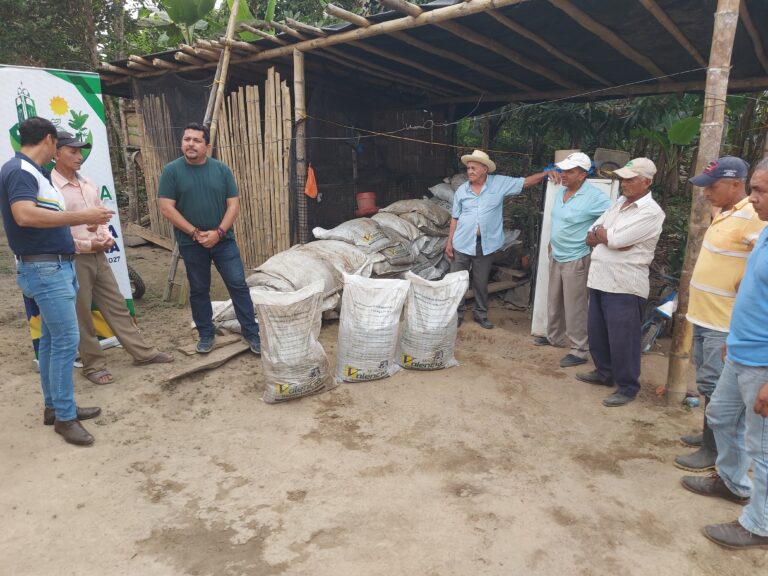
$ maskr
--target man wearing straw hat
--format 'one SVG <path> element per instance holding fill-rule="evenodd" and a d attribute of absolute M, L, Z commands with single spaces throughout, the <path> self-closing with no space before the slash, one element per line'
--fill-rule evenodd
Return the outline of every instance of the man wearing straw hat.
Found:
<path fill-rule="evenodd" d="M 243 338 L 248 342 L 253 353 L 261 354 L 260 336 L 239 250 L 235 241 L 232 227 L 239 212 L 238 191 L 231 170 L 223 163 L 207 156 L 210 146 L 209 127 L 190 122 L 185 128 L 181 145 L 183 156 L 166 165 L 161 174 L 158 187 L 160 212 L 173 224 L 180 253 L 183 259 L 190 287 L 190 302 L 193 319 L 199 335 L 196 351 L 202 354 L 209 353 L 213 348 L 215 334 L 210 297 L 211 263 L 215 264 L 230 295 Z"/>
<path fill-rule="evenodd" d="M 487 287 L 494 253 L 503 246 L 503 205 L 505 197 L 519 195 L 523 188 L 539 183 L 549 175 L 556 177 L 556 172 L 541 172 L 524 178 L 495 175 L 496 166 L 486 153 L 476 149 L 472 154 L 462 156 L 461 161 L 467 168 L 468 181 L 458 188 L 455 195 L 448 239 L 445 252 L 451 262 L 451 272 L 472 269 L 472 287 L 475 298 L 473 317 L 480 326 L 487 329 L 495 327 L 487 317 L 488 292 Z M 458 325 L 462 323 L 465 310 L 463 301 L 458 310 Z"/>

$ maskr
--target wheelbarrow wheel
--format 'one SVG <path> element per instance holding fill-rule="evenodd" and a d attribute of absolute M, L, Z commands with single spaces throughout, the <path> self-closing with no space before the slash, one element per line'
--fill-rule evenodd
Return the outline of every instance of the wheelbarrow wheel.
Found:
<path fill-rule="evenodd" d="M 130 266 L 128 266 L 128 272 L 130 283 L 133 300 L 137 300 L 141 299 L 145 292 L 146 288 L 143 280 L 140 276 L 137 271 Z"/>

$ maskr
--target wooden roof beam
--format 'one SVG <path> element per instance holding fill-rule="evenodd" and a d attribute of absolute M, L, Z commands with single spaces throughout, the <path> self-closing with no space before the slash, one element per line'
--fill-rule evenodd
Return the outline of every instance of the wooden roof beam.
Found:
<path fill-rule="evenodd" d="M 263 50 L 247 42 L 235 40 L 229 40 L 222 37 L 220 40 L 221 43 L 226 44 L 228 43 L 233 49 L 248 53 L 257 53 Z"/>
<path fill-rule="evenodd" d="M 99 70 L 110 73 L 115 74 L 127 76 L 131 77 L 136 75 L 135 71 L 104 62 L 99 64 Z"/>
<path fill-rule="evenodd" d="M 482 93 L 482 89 L 466 81 L 444 73 L 435 70 L 427 66 L 420 64 L 409 59 L 398 56 L 388 51 L 358 42 L 353 42 L 349 44 L 351 45 L 378 56 L 416 69 L 426 74 L 479 93 Z M 371 22 L 364 18 L 358 15 L 329 3 L 325 8 L 325 13 L 363 28 L 367 28 L 371 26 Z"/>
<path fill-rule="evenodd" d="M 286 18 L 285 21 L 287 25 L 296 30 L 303 33 L 312 35 L 318 37 L 326 37 L 327 33 L 322 30 L 322 29 L 303 23 L 291 18 Z"/>
<path fill-rule="evenodd" d="M 134 55 L 130 55 L 127 64 L 128 68 L 134 69 L 143 72 L 150 72 L 156 70 L 152 63 L 139 56 Z"/>
<path fill-rule="evenodd" d="M 593 100 L 624 97 L 665 93 L 704 92 L 705 80 L 696 81 L 671 82 L 661 85 L 656 84 L 650 81 L 642 84 L 633 84 L 591 91 L 577 90 L 559 90 L 524 93 L 520 92 L 510 93 L 484 94 L 483 102 L 496 102 L 500 103 L 523 101 L 538 102 L 568 100 L 575 98 L 581 98 Z M 729 89 L 745 91 L 768 90 L 768 76 L 759 77 L 729 80 Z M 468 96 L 461 96 L 453 98 L 431 101 L 433 105 L 449 104 L 474 103 L 478 99 Z"/>
<path fill-rule="evenodd" d="M 373 24 L 367 28 L 360 28 L 323 37 L 315 38 L 294 44 L 264 51 L 260 54 L 249 57 L 249 60 L 257 61 L 287 54 L 292 54 L 293 48 L 306 52 L 332 45 L 341 44 L 387 34 L 398 31 L 429 25 L 433 25 L 450 20 L 486 11 L 492 8 L 499 8 L 524 2 L 530 0 L 471 0 L 473 1 L 447 6 L 423 13 L 416 18 L 406 17 L 390 21 Z"/>
<path fill-rule="evenodd" d="M 203 67 L 208 67 L 211 63 L 205 60 L 192 55 L 182 51 L 180 51 L 175 53 L 174 58 L 177 60 L 198 68 Z"/>
<path fill-rule="evenodd" d="M 756 56 L 767 73 L 768 71 L 768 59 L 765 52 L 758 32 L 748 10 L 746 0 L 740 1 L 739 15 L 753 43 Z"/>
<path fill-rule="evenodd" d="M 486 11 L 493 8 L 500 8 L 525 2 L 530 0 L 474 0 L 447 6 L 423 13 L 417 17 L 405 17 L 390 21 L 373 24 L 369 28 L 352 30 L 331 35 L 325 35 L 285 46 L 267 49 L 257 54 L 242 56 L 232 60 L 233 63 L 242 64 L 252 62 L 258 62 L 292 55 L 295 48 L 307 52 L 335 45 L 391 33 L 398 31 L 430 25 Z M 176 52 L 175 59 L 183 61 L 187 61 L 183 56 L 196 58 L 183 52 Z M 216 67 L 218 62 L 208 62 L 195 69 L 204 69 Z M 167 72 L 160 70 L 151 75 L 161 75 Z M 301 25 L 297 29 L 312 28 L 306 25 Z M 291 25 L 297 21 L 291 20 Z"/>
<path fill-rule="evenodd" d="M 659 6 L 655 0 L 639 0 L 640 2 L 695 60 L 700 66 L 707 67 L 706 61 L 682 32 Z"/>
<path fill-rule="evenodd" d="M 294 29 L 284 24 L 274 21 L 270 21 L 269 23 L 274 29 L 299 40 L 306 40 L 310 38 Z"/>
<path fill-rule="evenodd" d="M 153 67 L 160 68 L 168 70 L 176 71 L 182 68 L 180 65 L 157 58 L 154 58 L 152 61 Z"/>
<path fill-rule="evenodd" d="M 504 84 L 512 86 L 524 91 L 533 91 L 533 88 L 506 75 L 492 70 L 454 52 L 435 47 L 428 43 L 417 39 L 404 32 L 395 32 L 391 36 L 402 42 L 413 46 L 421 50 L 452 61 L 467 67 L 478 73 L 494 79 Z"/>
<path fill-rule="evenodd" d="M 575 21 L 587 30 L 605 42 L 627 58 L 637 64 L 656 77 L 665 76 L 665 72 L 658 67 L 653 61 L 638 52 L 623 40 L 609 28 L 601 24 L 584 12 L 575 6 L 568 0 L 547 0 L 552 4 L 567 14 Z"/>
<path fill-rule="evenodd" d="M 326 5 L 324 10 L 326 14 L 353 24 L 361 28 L 367 28 L 371 26 L 371 23 L 366 18 L 337 6 L 331 3 Z"/>
<path fill-rule="evenodd" d="M 434 24 L 448 31 L 466 41 L 473 43 L 496 53 L 520 66 L 548 79 L 554 83 L 567 88 L 577 88 L 576 84 L 519 54 L 501 43 L 491 39 L 464 26 L 451 21 L 445 21 Z M 402 11 L 415 20 L 424 16 L 432 14 L 437 11 L 425 12 L 418 6 L 404 0 L 378 0 L 381 4 L 395 10 Z M 457 6 L 472 6 L 476 2 L 472 2 Z"/>
<path fill-rule="evenodd" d="M 509 18 L 491 9 L 487 14 L 509 29 L 540 46 L 556 58 L 564 62 L 577 69 L 589 77 L 606 86 L 612 86 L 611 82 L 603 78 L 585 66 L 561 51 L 541 37 Z"/>
<path fill-rule="evenodd" d="M 252 33 L 275 44 L 282 46 L 286 46 L 290 43 L 275 36 L 275 35 L 267 33 L 259 29 L 246 24 L 242 24 L 238 27 L 241 29 Z"/>

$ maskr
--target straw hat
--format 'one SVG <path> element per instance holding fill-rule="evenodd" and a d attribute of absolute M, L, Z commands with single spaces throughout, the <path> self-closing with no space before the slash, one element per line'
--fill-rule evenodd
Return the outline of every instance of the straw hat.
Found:
<path fill-rule="evenodd" d="M 468 162 L 477 162 L 484 165 L 488 168 L 489 173 L 493 173 L 496 169 L 496 165 L 489 157 L 486 153 L 480 150 L 474 150 L 471 155 L 463 155 L 461 158 L 462 163 L 466 166 Z"/>

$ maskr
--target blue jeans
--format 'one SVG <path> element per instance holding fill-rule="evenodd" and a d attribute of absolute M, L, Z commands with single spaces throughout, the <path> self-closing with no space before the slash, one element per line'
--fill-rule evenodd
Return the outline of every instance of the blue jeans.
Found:
<path fill-rule="evenodd" d="M 213 314 L 210 298 L 211 272 L 211 262 L 215 265 L 226 286 L 233 304 L 243 337 L 250 341 L 259 337 L 259 327 L 255 320 L 255 314 L 238 247 L 234 240 L 225 240 L 208 249 L 198 244 L 179 246 L 180 253 L 184 261 L 190 288 L 190 302 L 193 319 L 201 339 L 215 337 L 215 329 L 212 319 Z"/>
<path fill-rule="evenodd" d="M 38 355 L 41 384 L 45 406 L 54 408 L 56 420 L 65 421 L 75 420 L 77 416 L 74 398 L 73 371 L 73 363 L 76 357 L 79 340 L 79 332 L 75 304 L 78 287 L 73 262 L 19 262 L 17 264 L 17 282 L 24 295 L 35 300 L 40 311 L 41 327 Z"/>
<path fill-rule="evenodd" d="M 616 382 L 619 393 L 633 399 L 640 390 L 639 380 L 641 365 L 641 329 L 643 312 L 646 300 L 637 295 L 605 292 L 589 288 L 588 327 L 589 349 L 597 371 L 601 379 Z"/>
<path fill-rule="evenodd" d="M 722 349 L 727 337 L 728 333 L 698 326 L 693 324 L 693 360 L 696 367 L 696 379 L 698 392 L 710 399 L 723 369 Z"/>
<path fill-rule="evenodd" d="M 745 497 L 751 495 L 751 502 L 743 508 L 739 521 L 743 527 L 754 534 L 768 537 L 768 419 L 753 412 L 753 407 L 758 391 L 768 380 L 768 366 L 755 367 L 743 365 L 727 357 L 723 370 L 706 412 L 709 425 L 714 431 L 718 452 L 716 464 L 719 474 L 728 488 L 735 494 Z M 751 482 L 748 474 L 750 463 L 754 464 Z"/>

